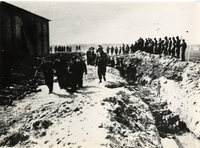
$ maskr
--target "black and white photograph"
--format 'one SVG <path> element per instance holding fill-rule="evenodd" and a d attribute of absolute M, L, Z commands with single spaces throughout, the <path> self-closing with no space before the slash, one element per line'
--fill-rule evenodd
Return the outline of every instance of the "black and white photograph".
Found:
<path fill-rule="evenodd" d="M 147 0 L 138 1 L 134 0 L 130 1 L 66 1 L 20 1 L 0 1 L 0 147 L 4 148 L 8 147 L 51 148 L 173 148 L 200 148 L 200 15 L 200 1 L 181 0 L 177 1 L 153 1 Z"/>

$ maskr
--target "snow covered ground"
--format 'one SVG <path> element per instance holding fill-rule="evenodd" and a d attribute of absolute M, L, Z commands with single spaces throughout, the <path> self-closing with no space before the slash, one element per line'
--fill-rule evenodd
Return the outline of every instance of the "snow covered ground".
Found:
<path fill-rule="evenodd" d="M 1 146 L 11 146 L 20 147 L 24 146 L 37 147 L 83 147 L 87 148 L 108 147 L 120 147 L 127 146 L 134 147 L 137 145 L 152 145 L 152 147 L 161 147 L 160 138 L 155 127 L 153 118 L 147 106 L 138 98 L 131 96 L 132 92 L 125 87 L 126 81 L 120 77 L 119 72 L 114 69 L 108 68 L 107 77 L 106 75 L 107 81 L 99 84 L 98 81 L 96 72 L 97 68 L 89 66 L 88 69 L 88 74 L 84 76 L 84 87 L 75 93 L 71 94 L 64 89 L 60 90 L 58 84 L 54 82 L 54 90 L 52 94 L 48 94 L 48 90 L 46 86 L 39 86 L 40 92 L 31 94 L 27 96 L 22 100 L 14 102 L 15 106 L 11 107 L 5 106 L 0 108 L 1 114 L 5 117 L 1 119 L 1 127 L 5 127 L 1 131 L 1 135 L 0 140 Z M 125 96 L 128 96 L 127 100 L 134 101 L 131 105 L 135 104 L 135 106 L 140 107 L 139 111 L 148 115 L 143 117 L 146 122 L 149 120 L 148 130 L 143 129 L 148 125 L 142 125 L 142 122 L 130 118 L 129 120 L 136 122 L 129 125 L 130 121 L 126 121 L 128 125 L 124 125 L 115 119 L 116 114 L 114 112 L 120 105 L 116 101 L 114 104 L 109 102 L 108 98 L 114 98 L 122 103 Z M 143 142 L 143 141 L 146 137 L 149 141 Z M 134 114 L 134 109 L 129 113 Z M 107 88 L 113 86 L 117 88 Z"/>
<path fill-rule="evenodd" d="M 14 106 L 0 106 L 0 146 L 5 147 L 9 146 L 18 147 L 80 147 L 88 148 L 109 147 L 157 148 L 182 147 L 198 148 L 200 143 L 197 137 L 199 137 L 199 100 L 197 99 L 199 96 L 199 67 L 198 63 L 180 63 L 177 60 L 164 57 L 152 56 L 142 53 L 136 53 L 136 55 L 129 56 L 143 59 L 138 68 L 138 74 L 142 71 L 147 73 L 139 81 L 145 80 L 149 82 L 145 86 L 129 85 L 120 75 L 118 70 L 108 67 L 106 77 L 107 81 L 99 84 L 97 76 L 97 67 L 88 66 L 88 74 L 84 76 L 84 88 L 79 89 L 77 92 L 72 94 L 63 89 L 59 88 L 58 83 L 54 82 L 54 90 L 52 94 L 48 94 L 48 88 L 43 85 L 38 87 L 41 91 L 37 93 L 32 93 L 28 95 L 23 99 L 14 101 Z M 179 115 L 181 119 L 186 123 L 191 132 L 187 132 L 183 134 L 173 134 L 164 138 L 160 136 L 160 127 L 157 127 L 158 121 L 154 113 L 167 112 L 172 111 L 174 115 Z M 160 81 L 160 94 L 157 98 L 156 84 Z M 166 70 L 161 72 L 159 65 Z M 158 70 L 154 69 L 156 64 Z M 152 75 L 157 78 L 152 79 Z M 176 73 L 172 72 L 176 69 Z M 180 81 L 181 75 L 183 79 Z M 163 106 L 167 101 L 167 105 Z M 161 113 L 161 119 L 163 118 Z"/>

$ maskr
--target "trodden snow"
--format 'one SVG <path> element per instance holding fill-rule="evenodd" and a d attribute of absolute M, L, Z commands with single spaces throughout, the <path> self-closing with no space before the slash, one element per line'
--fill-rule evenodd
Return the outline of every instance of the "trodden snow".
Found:
<path fill-rule="evenodd" d="M 54 83 L 54 89 L 52 94 L 48 94 L 48 88 L 44 85 L 38 87 L 41 91 L 37 93 L 28 94 L 23 100 L 14 101 L 14 106 L 0 106 L 0 114 L 5 116 L 1 119 L 1 123 L 6 128 L 5 133 L 1 135 L 0 139 L 1 143 L 4 142 L 4 145 L 19 147 L 76 147 L 87 148 L 118 147 L 122 147 L 126 146 L 131 147 L 142 147 L 161 148 L 166 146 L 178 147 L 174 140 L 172 142 L 168 139 L 161 139 L 156 128 L 154 119 L 149 109 L 148 105 L 143 102 L 139 97 L 133 95 L 134 89 L 131 90 L 126 87 L 129 84 L 120 76 L 119 71 L 113 68 L 107 67 L 106 82 L 99 83 L 97 75 L 97 67 L 92 66 L 88 66 L 88 74 L 84 75 L 83 82 L 84 87 L 72 94 L 63 89 L 60 89 L 57 82 Z M 119 113 L 118 117 L 113 117 L 112 111 L 120 111 L 120 106 L 129 106 L 136 111 L 134 112 L 127 107 L 126 113 L 131 113 L 126 117 Z M 117 85 L 114 89 L 110 87 L 105 87 L 111 85 Z M 114 98 L 113 102 L 105 101 Z M 138 120 L 132 120 L 131 117 Z M 126 103 L 127 97 L 129 101 Z M 124 125 L 120 124 L 124 121 Z M 122 119 L 118 120 L 119 116 Z"/>

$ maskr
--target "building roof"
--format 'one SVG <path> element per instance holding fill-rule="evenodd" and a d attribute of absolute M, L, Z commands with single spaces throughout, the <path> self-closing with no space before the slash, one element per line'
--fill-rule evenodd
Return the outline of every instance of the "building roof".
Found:
<path fill-rule="evenodd" d="M 48 19 L 38 15 L 26 10 L 19 7 L 13 5 L 6 2 L 2 2 L 1 0 L 0 4 L 6 5 L 17 9 L 23 11 L 32 15 L 34 15 L 42 19 L 44 19 L 48 21 L 52 21 Z"/>

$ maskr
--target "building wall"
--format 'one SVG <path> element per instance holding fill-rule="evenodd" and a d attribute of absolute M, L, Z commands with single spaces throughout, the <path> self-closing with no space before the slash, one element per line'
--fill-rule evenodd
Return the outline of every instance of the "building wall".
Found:
<path fill-rule="evenodd" d="M 4 50 L 2 51 L 6 50 L 10 51 L 12 47 L 12 30 L 11 21 L 11 17 L 9 13 L 7 12 L 6 12 L 2 15 L 1 16 L 2 20 L 1 18 L 1 45 L 2 43 L 1 48 L 1 50 Z M 0 14 L 2 14 L 1 12 Z"/>
<path fill-rule="evenodd" d="M 1 2 L 1 33 L 0 31 L 1 37 L 1 51 L 9 53 L 10 52 L 17 54 L 18 53 L 22 54 L 26 54 L 38 56 L 46 54 L 49 52 L 49 20 L 34 14 L 22 9 L 6 3 L 5 2 Z"/>

